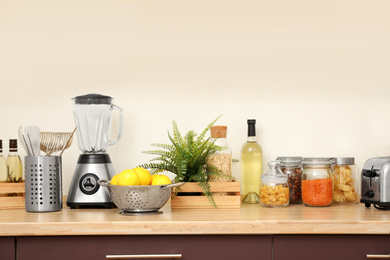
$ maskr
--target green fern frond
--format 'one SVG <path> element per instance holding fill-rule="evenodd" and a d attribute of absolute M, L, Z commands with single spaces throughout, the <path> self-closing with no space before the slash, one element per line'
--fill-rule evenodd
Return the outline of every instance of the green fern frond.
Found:
<path fill-rule="evenodd" d="M 206 134 L 209 130 L 212 125 L 214 125 L 217 120 L 221 117 L 222 117 L 222 114 L 219 116 L 210 123 L 207 126 L 198 137 L 197 140 L 196 144 L 197 143 L 198 144 L 202 142 L 203 142 L 203 140 Z"/>
<path fill-rule="evenodd" d="M 141 165 L 137 166 L 139 167 L 142 167 L 146 169 L 152 169 L 150 170 L 157 169 L 158 169 L 162 171 L 166 171 L 175 172 L 176 170 L 174 166 L 175 165 L 163 163 L 146 163 Z"/>
<path fill-rule="evenodd" d="M 187 149 L 190 154 L 193 154 L 194 150 L 194 138 L 196 135 L 196 133 L 192 130 L 190 130 L 185 136 L 186 145 Z"/>
<path fill-rule="evenodd" d="M 171 156 L 175 153 L 171 151 L 157 150 L 152 150 L 150 151 L 144 151 L 141 153 L 152 155 L 156 155 L 168 157 L 173 157 Z"/>
<path fill-rule="evenodd" d="M 201 187 L 209 201 L 212 206 L 217 209 L 218 208 L 212 195 L 211 190 L 210 184 L 207 182 L 199 182 L 198 186 L 199 185 Z"/>
<path fill-rule="evenodd" d="M 169 144 L 168 144 L 152 143 L 151 145 L 156 147 L 165 149 L 170 151 L 174 151 L 175 149 L 173 145 Z"/>
<path fill-rule="evenodd" d="M 176 143 L 180 144 L 181 147 L 184 147 L 184 140 L 179 130 L 176 122 L 174 121 L 172 122 L 173 128 L 173 139 L 174 139 Z"/>

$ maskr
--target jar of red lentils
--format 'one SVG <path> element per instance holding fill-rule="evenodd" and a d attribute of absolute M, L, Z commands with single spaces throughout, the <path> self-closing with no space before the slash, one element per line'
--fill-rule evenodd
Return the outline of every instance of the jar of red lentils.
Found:
<path fill-rule="evenodd" d="M 302 199 L 303 203 L 307 206 L 322 207 L 331 206 L 333 199 L 333 182 L 332 178 L 334 165 L 334 160 L 331 158 L 303 158 L 302 163 Z"/>

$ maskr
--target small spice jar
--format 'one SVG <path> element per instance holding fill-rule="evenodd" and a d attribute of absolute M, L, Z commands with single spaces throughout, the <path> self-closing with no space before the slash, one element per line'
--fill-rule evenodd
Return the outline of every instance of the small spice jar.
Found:
<path fill-rule="evenodd" d="M 334 158 L 335 163 L 335 168 L 333 174 L 334 188 L 333 195 L 333 199 L 334 203 L 341 204 L 350 204 L 359 203 L 358 197 L 359 191 L 358 178 L 355 165 L 355 159 L 352 157 L 338 157 Z"/>
<path fill-rule="evenodd" d="M 232 153 L 229 147 L 227 140 L 227 126 L 210 126 L 210 130 L 212 141 L 217 148 L 217 150 L 206 158 L 206 165 L 213 166 L 220 170 L 224 174 L 231 177 L 232 165 Z M 230 181 L 230 177 L 218 176 L 210 176 L 209 179 L 210 182 L 225 182 Z"/>
<path fill-rule="evenodd" d="M 265 174 L 261 175 L 261 180 L 262 182 L 260 188 L 260 205 L 267 207 L 285 207 L 289 205 L 289 189 L 287 181 L 289 177 L 281 172 L 280 167 L 280 161 L 271 161 L 268 163 L 269 169 Z"/>
<path fill-rule="evenodd" d="M 297 204 L 302 203 L 301 189 L 302 161 L 302 157 L 277 157 L 277 158 L 281 163 L 281 167 L 280 165 L 281 170 L 283 173 L 288 175 L 289 195 L 289 203 L 292 204 Z"/>
<path fill-rule="evenodd" d="M 303 203 L 307 206 L 312 206 L 325 207 L 331 205 L 333 198 L 333 172 L 334 160 L 330 158 L 304 158 L 302 162 L 302 199 Z"/>

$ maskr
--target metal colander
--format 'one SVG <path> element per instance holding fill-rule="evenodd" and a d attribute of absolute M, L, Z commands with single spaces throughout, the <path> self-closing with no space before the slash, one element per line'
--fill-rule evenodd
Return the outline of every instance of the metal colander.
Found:
<path fill-rule="evenodd" d="M 170 197 L 172 192 L 172 188 L 180 186 L 184 184 L 183 182 L 166 185 L 151 185 L 131 186 L 111 185 L 109 180 L 99 180 L 98 183 L 102 186 L 107 188 L 110 196 L 113 202 L 116 206 L 122 210 L 120 214 L 130 215 L 148 213 L 153 213 L 157 214 L 162 213 L 160 209 L 166 204 Z"/>

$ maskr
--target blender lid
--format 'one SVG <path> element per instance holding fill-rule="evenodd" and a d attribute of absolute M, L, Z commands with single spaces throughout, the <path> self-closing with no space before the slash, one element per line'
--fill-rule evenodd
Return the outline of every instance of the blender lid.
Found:
<path fill-rule="evenodd" d="M 113 98 L 109 96 L 106 96 L 98 94 L 88 94 L 86 95 L 78 96 L 74 98 L 73 97 L 75 104 L 106 104 L 110 105 L 112 104 L 112 100 Z"/>

